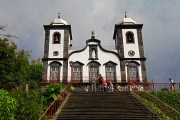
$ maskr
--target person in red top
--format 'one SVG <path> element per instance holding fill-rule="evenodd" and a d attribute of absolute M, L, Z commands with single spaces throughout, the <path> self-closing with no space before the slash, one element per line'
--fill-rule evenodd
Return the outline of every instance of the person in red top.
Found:
<path fill-rule="evenodd" d="M 99 76 L 99 90 L 102 91 L 103 91 L 103 86 L 104 80 L 102 76 L 101 75 L 100 73 Z"/>

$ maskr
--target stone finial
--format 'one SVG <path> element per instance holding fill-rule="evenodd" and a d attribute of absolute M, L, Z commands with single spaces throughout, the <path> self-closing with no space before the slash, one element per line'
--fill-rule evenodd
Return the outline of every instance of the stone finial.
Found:
<path fill-rule="evenodd" d="M 91 39 L 95 39 L 94 33 L 95 35 L 95 33 L 92 29 L 91 36 L 92 34 Z"/>

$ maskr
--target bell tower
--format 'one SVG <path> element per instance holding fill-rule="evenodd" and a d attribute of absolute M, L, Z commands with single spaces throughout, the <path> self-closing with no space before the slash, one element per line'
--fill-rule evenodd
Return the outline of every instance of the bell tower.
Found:
<path fill-rule="evenodd" d="M 147 82 L 146 64 L 145 66 L 146 59 L 144 53 L 144 47 L 143 43 L 142 30 L 143 24 L 137 24 L 132 18 L 128 17 L 127 16 L 125 12 L 125 16 L 123 20 L 117 24 L 115 25 L 113 38 L 115 41 L 115 46 L 121 59 L 120 60 L 121 78 L 121 82 Z"/>
<path fill-rule="evenodd" d="M 43 80 L 47 82 L 67 82 L 67 72 L 68 66 L 67 68 L 68 63 L 67 60 L 69 47 L 71 46 L 72 35 L 71 30 L 71 25 L 69 24 L 58 15 L 58 17 L 53 19 L 53 21 L 48 25 L 44 25 L 45 34 L 44 47 L 44 55 L 42 59 L 43 63 L 44 71 Z"/>

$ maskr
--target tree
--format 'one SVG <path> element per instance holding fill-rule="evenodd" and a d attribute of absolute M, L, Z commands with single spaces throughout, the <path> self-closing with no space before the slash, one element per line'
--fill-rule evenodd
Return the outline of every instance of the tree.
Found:
<path fill-rule="evenodd" d="M 41 62 L 40 59 L 35 60 L 33 59 L 30 66 L 29 67 L 29 74 L 30 80 L 32 80 L 38 82 L 38 83 L 41 82 L 42 78 L 43 71 L 43 67 Z"/>
<path fill-rule="evenodd" d="M 12 84 L 16 85 L 20 83 L 35 82 L 40 82 L 40 81 L 42 77 L 42 72 L 43 70 L 42 65 L 40 61 L 40 59 L 36 60 L 32 60 L 31 64 L 30 61 L 30 52 L 23 49 L 22 49 L 18 51 L 15 43 L 11 41 L 11 38 L 14 38 L 14 36 L 9 34 L 4 33 L 7 27 L 4 25 L 3 27 L 1 24 L 0 29 L 1 32 L 2 30 L 2 33 L 0 33 L 0 57 L 0 83 Z"/>
<path fill-rule="evenodd" d="M 3 83 L 7 81 L 11 82 L 12 81 L 13 81 L 15 69 L 14 69 L 16 62 L 16 57 L 15 53 L 16 49 L 16 45 L 12 42 L 8 42 L 10 41 L 6 38 L 0 38 L 0 57 L 1 55 L 0 60 L 0 82 L 4 82 Z"/>
<path fill-rule="evenodd" d="M 7 82 L 12 82 L 14 80 L 14 76 L 15 68 L 14 70 L 16 63 L 16 53 L 15 55 L 17 47 L 15 43 L 11 41 L 10 42 L 10 38 L 13 38 L 13 35 L 9 35 L 9 34 L 3 32 L 6 30 L 7 26 L 5 25 L 0 25 L 0 32 L 1 30 L 0 37 L 0 57 L 1 55 L 0 60 L 0 82 L 3 83 L 9 81 Z"/>

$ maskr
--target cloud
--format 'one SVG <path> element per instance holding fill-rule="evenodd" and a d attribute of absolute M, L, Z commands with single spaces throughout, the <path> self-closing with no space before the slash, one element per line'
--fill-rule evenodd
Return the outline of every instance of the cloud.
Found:
<path fill-rule="evenodd" d="M 73 41 L 73 46 L 85 46 L 85 41 L 90 38 L 92 29 L 93 31 L 94 29 L 96 38 L 101 40 L 102 46 L 113 46 L 114 44 L 113 35 L 114 27 L 124 16 L 124 11 L 126 10 L 129 17 L 133 18 L 136 22 L 144 24 L 143 29 L 143 36 L 147 60 L 147 64 L 149 80 L 153 79 L 158 82 L 168 82 L 168 76 L 172 77 L 176 82 L 180 82 L 180 69 L 179 65 L 180 57 L 180 46 L 179 48 L 180 40 L 179 32 L 180 30 L 180 16 L 179 12 L 180 0 L 163 1 L 165 0 L 153 0 L 149 1 L 141 0 L 84 0 L 33 0 L 13 0 L 15 1 L 8 0 L 4 1 L 0 0 L 0 24 L 7 24 L 9 29 L 7 31 L 19 37 L 16 41 L 19 49 L 23 48 L 28 50 L 32 50 L 32 58 L 40 58 L 43 56 L 44 38 L 44 32 L 43 25 L 48 24 L 56 17 L 58 12 L 61 11 L 61 17 L 71 24 L 72 29 Z"/>

